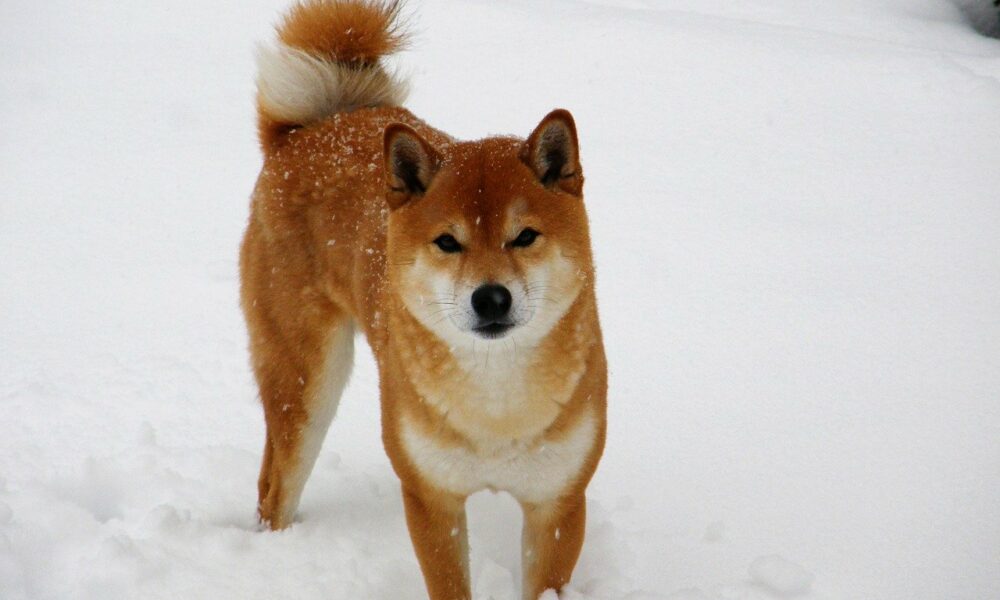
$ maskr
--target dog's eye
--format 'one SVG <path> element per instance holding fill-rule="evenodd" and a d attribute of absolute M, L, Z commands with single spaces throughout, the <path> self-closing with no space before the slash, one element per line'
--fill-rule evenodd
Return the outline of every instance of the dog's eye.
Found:
<path fill-rule="evenodd" d="M 462 245 L 450 234 L 442 234 L 436 238 L 433 242 L 435 244 L 445 253 L 454 253 L 462 251 Z"/>
<path fill-rule="evenodd" d="M 526 247 L 532 245 L 536 239 L 541 234 L 535 230 L 530 228 L 526 228 L 519 233 L 519 235 L 509 244 L 513 247 Z"/>

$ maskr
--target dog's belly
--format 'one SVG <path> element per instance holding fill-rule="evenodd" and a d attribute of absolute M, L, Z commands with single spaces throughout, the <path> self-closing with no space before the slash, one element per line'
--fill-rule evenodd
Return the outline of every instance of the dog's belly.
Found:
<path fill-rule="evenodd" d="M 508 492 L 520 501 L 531 503 L 541 503 L 556 498 L 578 475 L 594 445 L 597 429 L 595 417 L 589 412 L 555 440 L 541 437 L 530 440 L 513 440 L 502 442 L 490 442 L 476 447 L 443 445 L 433 436 L 404 421 L 401 429 L 403 446 L 412 463 L 430 484 L 463 497 L 484 489 Z"/>

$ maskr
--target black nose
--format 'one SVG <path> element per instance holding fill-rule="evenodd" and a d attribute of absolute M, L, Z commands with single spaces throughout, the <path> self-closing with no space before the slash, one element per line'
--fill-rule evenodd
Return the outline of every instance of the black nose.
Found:
<path fill-rule="evenodd" d="M 485 284 L 476 289 L 471 297 L 472 306 L 476 314 L 484 321 L 496 322 L 506 316 L 511 307 L 512 299 L 510 292 L 506 287 L 496 284 Z"/>

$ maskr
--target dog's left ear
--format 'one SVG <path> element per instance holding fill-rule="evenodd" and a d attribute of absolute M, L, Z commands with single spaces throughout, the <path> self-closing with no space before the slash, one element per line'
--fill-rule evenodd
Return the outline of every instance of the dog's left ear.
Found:
<path fill-rule="evenodd" d="M 539 181 L 546 187 L 563 191 L 579 197 L 582 193 L 583 176 L 579 161 L 578 140 L 574 120 L 571 114 L 563 109 L 556 109 L 549 113 L 534 130 L 525 143 L 521 158 L 534 172 Z"/>

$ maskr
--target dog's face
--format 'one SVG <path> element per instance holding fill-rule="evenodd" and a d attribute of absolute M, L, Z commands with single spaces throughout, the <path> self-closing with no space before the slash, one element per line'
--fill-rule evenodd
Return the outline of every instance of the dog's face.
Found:
<path fill-rule="evenodd" d="M 571 116 L 565 111 L 553 111 L 525 141 L 509 138 L 492 138 L 477 142 L 454 143 L 447 148 L 433 148 L 408 127 L 393 124 L 385 132 L 385 154 L 389 192 L 388 259 L 392 283 L 408 311 L 424 326 L 454 349 L 471 347 L 476 342 L 506 340 L 529 346 L 546 336 L 572 304 L 592 273 L 587 222 L 582 200 L 582 174 L 578 158 L 576 131 Z"/>

